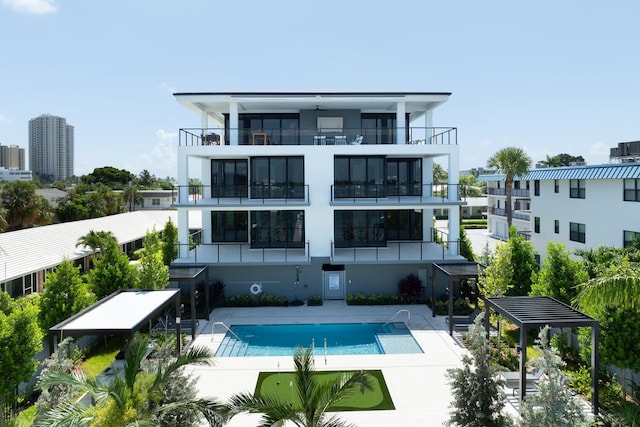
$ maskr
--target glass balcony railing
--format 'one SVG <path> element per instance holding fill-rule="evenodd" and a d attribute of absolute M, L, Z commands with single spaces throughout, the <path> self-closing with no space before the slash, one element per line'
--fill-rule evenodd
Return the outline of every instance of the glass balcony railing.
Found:
<path fill-rule="evenodd" d="M 458 184 L 416 184 L 418 183 L 403 185 L 398 184 L 352 183 L 336 184 L 331 186 L 332 201 L 346 201 L 350 200 L 356 202 L 360 199 L 408 199 L 412 197 L 418 197 L 424 201 L 429 199 L 438 200 L 442 203 L 449 201 L 461 201 L 464 193 L 464 185 Z"/>
<path fill-rule="evenodd" d="M 401 140 L 406 144 L 451 145 L 457 145 L 457 128 L 451 127 L 410 127 L 401 129 L 395 128 L 344 128 L 336 132 L 321 131 L 315 128 L 238 129 L 218 128 L 184 128 L 179 130 L 179 146 L 224 145 L 360 145 L 383 144 L 399 144 Z"/>
<path fill-rule="evenodd" d="M 173 195 L 178 204 L 208 205 L 213 204 L 218 205 L 223 201 L 228 204 L 234 199 L 239 204 L 264 204 L 270 201 L 277 200 L 285 204 L 309 203 L 309 185 L 295 184 L 286 184 L 263 185 L 241 185 L 229 186 L 191 185 L 176 186 L 177 195 Z"/>
<path fill-rule="evenodd" d="M 530 190 L 526 189 L 512 189 L 512 197 L 526 198 L 530 198 Z M 506 188 L 487 188 L 487 194 L 490 195 L 502 196 L 506 196 Z"/>

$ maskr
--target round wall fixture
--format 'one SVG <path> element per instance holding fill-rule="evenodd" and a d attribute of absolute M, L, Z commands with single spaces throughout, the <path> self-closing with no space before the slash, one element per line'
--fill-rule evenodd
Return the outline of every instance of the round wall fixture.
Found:
<path fill-rule="evenodd" d="M 262 291 L 262 285 L 257 283 L 255 283 L 250 286 L 250 291 L 253 295 L 257 295 L 261 293 Z"/>

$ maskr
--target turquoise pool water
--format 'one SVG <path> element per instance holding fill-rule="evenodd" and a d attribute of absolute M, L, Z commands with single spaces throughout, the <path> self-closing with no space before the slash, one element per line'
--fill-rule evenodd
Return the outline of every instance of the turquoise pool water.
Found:
<path fill-rule="evenodd" d="M 234 325 L 230 328 L 236 336 L 227 332 L 214 356 L 219 357 L 284 356 L 291 356 L 297 346 L 306 347 L 314 345 L 316 355 L 324 355 L 326 341 L 326 355 L 362 355 L 424 353 L 415 340 L 404 323 L 397 322 L 388 324 L 374 323 L 308 324 L 264 325 Z"/>

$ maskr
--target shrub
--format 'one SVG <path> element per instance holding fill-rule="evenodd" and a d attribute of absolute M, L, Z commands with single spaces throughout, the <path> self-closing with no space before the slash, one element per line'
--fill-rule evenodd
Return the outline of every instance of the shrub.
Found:
<path fill-rule="evenodd" d="M 401 279 L 398 284 L 398 293 L 401 300 L 405 303 L 414 303 L 423 296 L 424 287 L 418 277 L 410 273 L 406 278 Z"/>
<path fill-rule="evenodd" d="M 388 305 L 401 304 L 403 303 L 399 296 L 382 293 L 378 294 L 374 294 L 367 296 L 362 293 L 359 293 L 354 295 L 350 294 L 347 295 L 347 305 Z"/>
<path fill-rule="evenodd" d="M 323 301 L 321 297 L 316 295 L 308 298 L 307 302 L 307 306 L 321 306 L 323 305 Z"/>

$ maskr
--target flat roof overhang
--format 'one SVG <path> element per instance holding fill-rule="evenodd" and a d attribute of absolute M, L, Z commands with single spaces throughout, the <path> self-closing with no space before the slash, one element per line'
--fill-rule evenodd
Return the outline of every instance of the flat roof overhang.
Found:
<path fill-rule="evenodd" d="M 213 120 L 220 120 L 220 114 L 229 114 L 231 103 L 237 103 L 238 114 L 263 113 L 275 112 L 284 113 L 319 109 L 327 111 L 357 109 L 364 113 L 371 112 L 395 112 L 399 102 L 404 102 L 406 113 L 410 114 L 411 120 L 417 120 L 427 111 L 434 109 L 448 100 L 451 92 L 365 92 L 340 91 L 318 92 L 184 92 L 174 93 L 176 100 L 187 108 L 199 114 L 206 111 Z"/>
<path fill-rule="evenodd" d="M 196 291 L 195 287 L 197 280 L 204 275 L 206 281 L 208 281 L 208 266 L 200 265 L 171 265 L 169 268 L 169 282 L 187 282 L 190 286 L 191 323 L 191 331 L 192 339 L 195 339 L 196 333 L 196 302 L 195 295 Z M 209 320 L 210 307 L 209 306 L 209 286 L 205 286 L 205 301 L 206 319 Z"/>
<path fill-rule="evenodd" d="M 59 333 L 60 341 L 69 336 L 77 337 L 91 335 L 114 335 L 131 337 L 149 321 L 163 312 L 173 303 L 179 305 L 180 297 L 180 289 L 145 290 L 131 289 L 117 291 L 71 317 L 50 328 L 49 331 L 51 338 Z"/>

